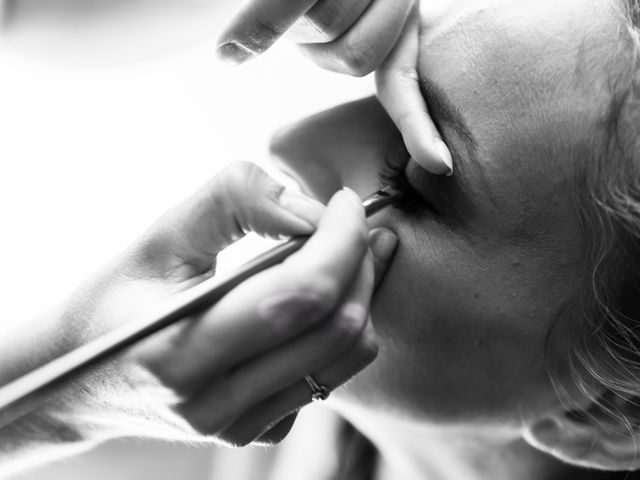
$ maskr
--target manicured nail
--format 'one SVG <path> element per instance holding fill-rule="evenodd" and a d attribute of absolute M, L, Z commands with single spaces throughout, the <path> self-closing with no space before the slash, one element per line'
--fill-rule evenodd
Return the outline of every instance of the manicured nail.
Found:
<path fill-rule="evenodd" d="M 373 254 L 376 259 L 384 263 L 386 263 L 393 255 L 398 243 L 397 235 L 388 229 L 380 228 L 372 231 L 370 235 L 370 247 Z"/>
<path fill-rule="evenodd" d="M 280 206 L 302 220 L 310 224 L 312 228 L 316 227 L 321 217 L 325 207 L 322 203 L 303 194 L 289 189 L 284 189 L 280 195 L 278 200 Z"/>
<path fill-rule="evenodd" d="M 446 173 L 447 176 L 451 176 L 453 173 L 453 163 L 451 154 L 449 149 L 445 143 L 440 138 L 436 138 L 435 143 L 436 149 L 442 161 L 446 166 L 448 170 Z"/>
<path fill-rule="evenodd" d="M 356 192 L 351 189 L 347 187 L 343 187 L 342 191 L 345 198 L 351 203 L 355 206 L 360 207 L 358 208 L 363 209 L 362 205 L 362 201 L 361 199 Z"/>
<path fill-rule="evenodd" d="M 255 55 L 252 51 L 235 42 L 229 42 L 217 47 L 216 52 L 219 59 L 229 66 L 236 66 L 241 64 L 252 58 Z"/>

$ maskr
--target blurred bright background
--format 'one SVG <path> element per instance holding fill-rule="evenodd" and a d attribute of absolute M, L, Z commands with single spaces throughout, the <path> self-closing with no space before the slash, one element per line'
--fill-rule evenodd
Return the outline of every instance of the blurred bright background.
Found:
<path fill-rule="evenodd" d="M 234 1 L 209 0 L 0 0 L 0 200 L 2 272 L 0 279 L 2 317 L 0 331 L 29 319 L 65 298 L 89 274 L 139 235 L 158 215 L 191 192 L 223 166 L 234 160 L 268 161 L 268 138 L 275 129 L 313 112 L 373 92 L 372 78 L 355 79 L 324 72 L 304 60 L 291 45 L 281 41 L 272 52 L 244 67 L 229 69 L 215 62 L 216 34 L 238 5 Z M 216 457 L 209 450 L 139 441 L 109 444 L 81 457 L 22 475 L 27 479 L 163 479 L 238 478 L 224 467 L 226 461 L 239 465 L 237 451 Z M 252 461 L 267 461 L 265 451 L 253 449 Z M 248 250 L 240 249 L 238 256 L 248 255 Z"/>

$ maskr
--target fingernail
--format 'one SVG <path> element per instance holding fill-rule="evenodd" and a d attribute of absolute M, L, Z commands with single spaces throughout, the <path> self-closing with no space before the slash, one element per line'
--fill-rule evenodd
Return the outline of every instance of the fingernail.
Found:
<path fill-rule="evenodd" d="M 362 201 L 361 199 L 356 192 L 351 189 L 347 187 L 343 187 L 342 191 L 345 199 L 346 199 L 355 206 L 360 207 L 358 208 L 363 209 L 362 205 Z"/>
<path fill-rule="evenodd" d="M 245 62 L 253 57 L 254 53 L 242 45 L 235 42 L 229 42 L 217 47 L 216 52 L 219 59 L 229 66 L 236 66 Z"/>
<path fill-rule="evenodd" d="M 389 230 L 385 229 L 376 229 L 371 232 L 370 237 L 370 247 L 375 258 L 383 262 L 387 262 L 393 255 L 397 246 L 398 241 L 396 234 Z"/>
<path fill-rule="evenodd" d="M 436 138 L 435 143 L 436 149 L 442 161 L 446 166 L 448 170 L 446 173 L 447 176 L 451 176 L 453 173 L 453 163 L 451 154 L 449 149 L 445 143 L 440 138 Z"/>
<path fill-rule="evenodd" d="M 315 228 L 319 221 L 325 207 L 322 203 L 303 194 L 294 190 L 284 189 L 280 195 L 278 201 L 280 206 L 294 215 L 308 223 Z"/>

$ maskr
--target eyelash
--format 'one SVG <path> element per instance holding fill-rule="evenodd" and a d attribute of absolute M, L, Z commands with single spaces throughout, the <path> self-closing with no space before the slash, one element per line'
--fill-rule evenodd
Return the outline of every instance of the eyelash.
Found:
<path fill-rule="evenodd" d="M 439 215 L 441 214 L 429 204 L 424 199 L 408 181 L 405 170 L 408 161 L 398 162 L 393 162 L 388 156 L 378 174 L 380 186 L 383 187 L 390 186 L 403 194 L 394 206 L 408 215 L 413 215 L 418 216 L 425 213 L 431 213 Z"/>

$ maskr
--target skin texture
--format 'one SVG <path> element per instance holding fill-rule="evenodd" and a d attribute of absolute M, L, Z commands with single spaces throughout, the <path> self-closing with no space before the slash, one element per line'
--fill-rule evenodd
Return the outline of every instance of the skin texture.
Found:
<path fill-rule="evenodd" d="M 408 400 L 403 410 L 439 421 L 479 419 L 517 421 L 553 404 L 555 395 L 548 382 L 543 355 L 547 331 L 563 299 L 573 294 L 585 277 L 581 236 L 574 199 L 573 180 L 591 138 L 598 135 L 598 122 L 609 103 L 605 72 L 590 70 L 595 79 L 579 73 L 585 64 L 595 63 L 602 51 L 591 46 L 613 41 L 611 13 L 603 2 L 555 5 L 551 2 L 535 3 L 498 1 L 484 8 L 475 2 L 460 2 L 441 18 L 424 23 L 418 74 L 439 86 L 465 118 L 474 143 L 457 133 L 432 102 L 430 111 L 454 153 L 457 173 L 453 178 L 437 178 L 417 170 L 408 172 L 410 181 L 443 214 L 441 219 L 389 216 L 388 220 L 399 233 L 403 247 L 374 308 L 379 335 L 398 343 L 389 352 L 388 362 L 379 361 L 361 382 L 363 391 L 384 381 L 380 396 L 393 392 Z M 582 25 L 593 23 L 594 8 L 600 8 L 602 23 L 586 36 L 582 32 Z"/>
<path fill-rule="evenodd" d="M 617 17 L 608 2 L 494 1 L 457 1 L 434 17 L 423 10 L 418 75 L 444 92 L 468 126 L 467 135 L 458 132 L 434 97 L 426 99 L 431 114 L 454 155 L 454 177 L 436 177 L 410 165 L 408 180 L 440 214 L 411 215 L 389 210 L 374 219 L 373 224 L 388 226 L 397 232 L 400 245 L 393 264 L 373 301 L 372 316 L 381 344 L 378 360 L 335 397 L 335 405 L 385 450 L 385 446 L 404 438 L 421 439 L 421 450 L 430 444 L 425 431 L 447 431 L 452 449 L 474 459 L 508 447 L 522 465 L 541 464 L 520 440 L 522 428 L 547 414 L 564 410 L 548 378 L 545 360 L 547 337 L 564 300 L 577 293 L 588 275 L 575 197 L 575 178 L 587 160 L 586 153 L 602 140 L 601 123 L 610 107 L 608 53 L 615 48 Z M 351 185 L 361 193 L 375 188 L 376 175 L 385 157 L 406 158 L 395 129 L 373 100 L 365 100 L 310 119 L 276 137 L 273 150 L 311 191 L 324 197 L 341 183 Z M 561 324 L 550 345 L 550 357 L 561 362 L 566 354 Z M 441 442 L 433 441 L 435 450 L 446 459 Z M 493 464 L 495 478 L 502 478 Z M 411 428 L 401 421 L 413 420 Z M 326 138 L 337 140 L 328 146 Z"/>

